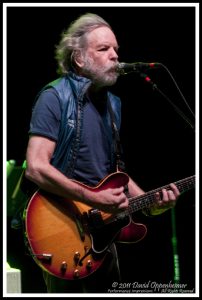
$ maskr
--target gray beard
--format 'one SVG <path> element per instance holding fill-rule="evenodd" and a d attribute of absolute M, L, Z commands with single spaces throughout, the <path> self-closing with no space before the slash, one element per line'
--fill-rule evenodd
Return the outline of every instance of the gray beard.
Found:
<path fill-rule="evenodd" d="M 93 84 L 99 87 L 110 86 L 114 85 L 116 82 L 118 77 L 118 73 L 114 70 L 113 71 L 114 66 L 108 67 L 100 67 L 96 66 L 94 62 L 90 59 L 92 58 L 85 58 L 83 70 L 82 69 L 83 74 L 93 82 Z"/>

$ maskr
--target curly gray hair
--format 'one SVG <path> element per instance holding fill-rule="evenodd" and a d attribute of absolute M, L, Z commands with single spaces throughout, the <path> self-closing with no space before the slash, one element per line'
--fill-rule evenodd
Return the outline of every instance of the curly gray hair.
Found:
<path fill-rule="evenodd" d="M 99 16 L 95 14 L 90 13 L 86 13 L 71 23 L 67 30 L 62 33 L 60 43 L 56 46 L 55 57 L 57 61 L 58 65 L 57 72 L 62 75 L 66 74 L 72 66 L 75 51 L 83 49 L 85 45 L 85 39 L 88 33 L 95 29 L 99 27 L 106 26 L 111 29 L 111 27 L 104 19 Z"/>

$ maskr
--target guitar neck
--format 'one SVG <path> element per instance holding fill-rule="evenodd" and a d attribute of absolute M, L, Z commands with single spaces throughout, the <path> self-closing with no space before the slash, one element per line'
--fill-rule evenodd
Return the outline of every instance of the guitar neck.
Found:
<path fill-rule="evenodd" d="M 129 213 L 133 213 L 139 210 L 146 208 L 150 206 L 156 202 L 156 198 L 155 196 L 157 192 L 160 192 L 161 194 L 162 189 L 166 189 L 166 190 L 170 189 L 170 185 L 169 184 L 159 188 L 155 189 L 137 197 L 135 197 L 129 198 L 129 207 L 128 211 Z M 181 193 L 182 193 L 195 187 L 195 175 L 194 175 L 178 181 L 174 183 L 178 188 L 180 192 Z"/>

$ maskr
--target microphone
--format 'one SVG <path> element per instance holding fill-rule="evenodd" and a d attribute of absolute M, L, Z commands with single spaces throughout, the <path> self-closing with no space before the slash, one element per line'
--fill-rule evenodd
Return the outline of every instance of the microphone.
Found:
<path fill-rule="evenodd" d="M 139 72 L 144 71 L 150 69 L 157 68 L 161 67 L 161 63 L 153 62 L 149 63 L 139 62 L 132 63 L 128 63 L 120 62 L 122 63 L 118 63 L 116 69 L 117 72 L 122 75 L 127 74 L 131 72 Z"/>

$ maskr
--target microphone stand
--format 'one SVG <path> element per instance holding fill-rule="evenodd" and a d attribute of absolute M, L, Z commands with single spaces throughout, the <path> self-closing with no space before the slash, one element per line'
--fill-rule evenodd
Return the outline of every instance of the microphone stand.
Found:
<path fill-rule="evenodd" d="M 173 251 L 173 264 L 174 278 L 173 278 L 175 283 L 179 283 L 180 281 L 180 274 L 179 257 L 177 248 L 177 242 L 176 225 L 176 221 L 175 208 L 172 208 L 171 211 L 171 215 L 172 233 L 172 237 L 171 239 Z M 188 117 L 170 100 L 168 96 L 164 94 L 150 78 L 148 75 L 142 72 L 139 72 L 140 76 L 147 82 L 152 86 L 153 90 L 157 91 L 171 104 L 174 109 L 190 126 L 194 131 L 194 125 Z"/>
<path fill-rule="evenodd" d="M 194 125 L 190 119 L 178 108 L 180 107 L 178 107 L 170 100 L 168 96 L 164 94 L 150 78 L 148 75 L 142 72 L 139 72 L 141 77 L 145 79 L 144 80 L 152 86 L 153 90 L 157 91 L 158 92 L 168 101 L 177 113 L 188 123 L 190 127 L 194 130 Z"/>
<path fill-rule="evenodd" d="M 173 251 L 173 264 L 174 278 L 173 278 L 175 283 L 179 283 L 180 281 L 180 268 L 179 263 L 178 246 L 176 230 L 176 221 L 175 208 L 172 208 L 171 211 L 171 215 L 172 233 L 172 237 L 171 239 Z"/>

